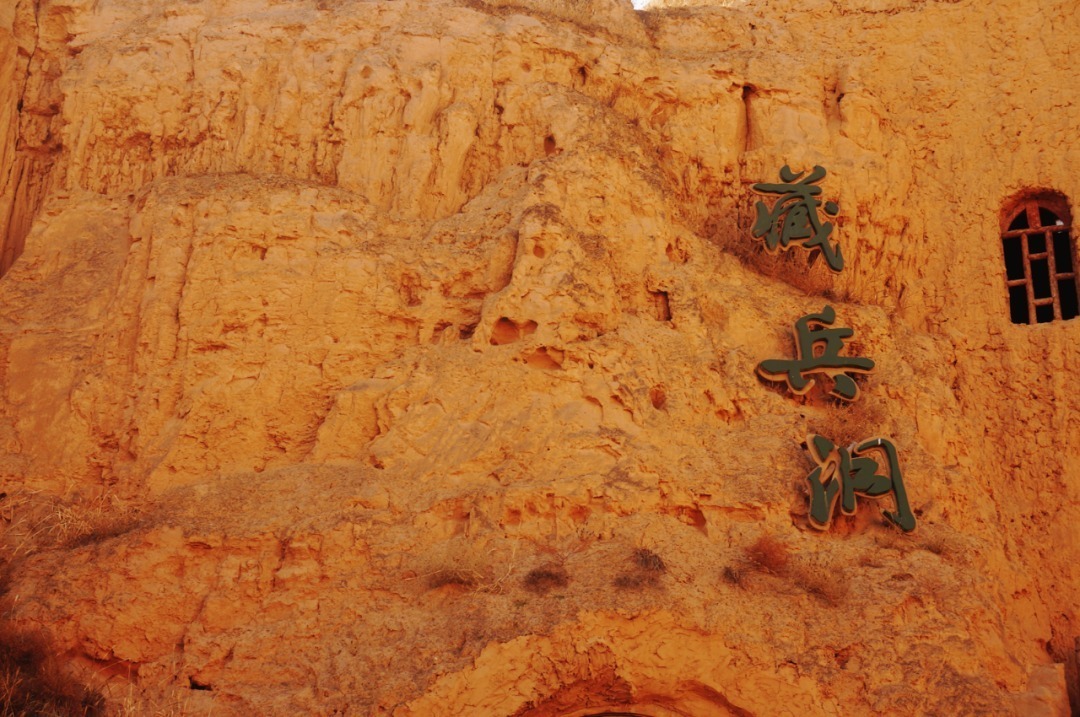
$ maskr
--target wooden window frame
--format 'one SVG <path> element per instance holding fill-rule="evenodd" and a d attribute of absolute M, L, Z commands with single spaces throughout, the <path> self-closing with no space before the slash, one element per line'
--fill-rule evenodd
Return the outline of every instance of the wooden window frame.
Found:
<path fill-rule="evenodd" d="M 1024 277 L 1010 280 L 1006 268 L 1005 275 L 1010 313 L 1012 318 L 1012 300 L 1008 290 L 1017 286 L 1024 286 L 1027 295 L 1028 325 L 1063 320 L 1059 281 L 1072 279 L 1074 290 L 1078 290 L 1071 216 L 1067 200 L 1063 196 L 1047 193 L 1038 193 L 1022 197 L 1008 204 L 1008 209 L 1001 217 L 1001 236 L 1003 256 L 1007 239 L 1020 237 Z M 1047 260 L 1049 273 L 1050 297 L 1035 297 L 1031 261 Z M 1067 232 L 1072 272 L 1058 272 L 1053 234 Z M 1043 227 L 1039 209 L 1045 209 L 1053 213 L 1063 224 Z M 1034 235 L 1042 235 L 1045 246 L 1044 251 L 1033 253 L 1029 252 L 1029 238 Z M 1037 316 L 1038 307 L 1046 305 L 1053 306 L 1053 318 L 1039 322 Z M 1027 228 L 1013 230 L 1008 228 L 1022 212 L 1026 213 Z"/>

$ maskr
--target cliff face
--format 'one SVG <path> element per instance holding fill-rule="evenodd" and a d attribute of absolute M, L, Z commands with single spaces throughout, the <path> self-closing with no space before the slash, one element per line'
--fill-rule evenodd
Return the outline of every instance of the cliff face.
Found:
<path fill-rule="evenodd" d="M 632 11 L 629 3 L 288 0 L 20 0 L 0 10 L 0 269 L 0 447 L 7 577 L 4 614 L 14 625 L 43 631 L 75 671 L 120 704 L 214 714 L 580 715 L 611 708 L 651 715 L 776 714 L 781 704 L 806 714 L 1068 714 L 1065 668 L 1080 634 L 1080 430 L 1076 429 L 1079 320 L 1021 326 L 1010 323 L 998 222 L 1011 197 L 1038 188 L 1080 199 L 1080 89 L 1071 59 L 1080 53 L 1080 21 L 1070 0 L 761 2 Z M 807 526 L 808 432 L 847 442 L 883 435 L 896 442 L 918 528 L 908 535 L 886 525 L 872 499 L 822 533 Z M 842 273 L 764 254 L 751 235 L 755 182 L 775 182 L 780 166 L 827 168 L 822 197 L 839 203 L 835 234 L 848 260 Z M 792 356 L 791 323 L 829 304 L 855 333 L 849 352 L 878 362 L 855 404 L 793 398 L 754 376 L 760 360 Z"/>

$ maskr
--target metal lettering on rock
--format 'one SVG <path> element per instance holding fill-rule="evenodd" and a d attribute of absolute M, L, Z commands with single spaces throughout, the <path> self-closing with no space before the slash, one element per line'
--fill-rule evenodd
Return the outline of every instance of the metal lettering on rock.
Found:
<path fill-rule="evenodd" d="M 779 248 L 786 249 L 793 243 L 811 251 L 819 250 L 832 271 L 839 272 L 843 269 L 844 260 L 840 246 L 829 241 L 834 225 L 829 221 L 822 222 L 818 212 L 823 203 L 817 198 L 823 190 L 815 184 L 825 177 L 826 171 L 822 166 L 815 166 L 810 175 L 800 181 L 805 172 L 795 173 L 785 164 L 780 171 L 781 183 L 759 183 L 752 186 L 758 193 L 778 195 L 778 199 L 771 209 L 762 201 L 756 203 L 756 220 L 751 233 L 756 238 L 764 237 L 766 248 L 773 252 Z M 824 213 L 833 218 L 839 213 L 839 207 L 834 201 L 824 202 Z"/>

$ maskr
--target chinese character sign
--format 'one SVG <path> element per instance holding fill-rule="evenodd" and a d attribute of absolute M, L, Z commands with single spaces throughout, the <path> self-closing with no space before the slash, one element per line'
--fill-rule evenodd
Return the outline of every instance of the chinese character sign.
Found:
<path fill-rule="evenodd" d="M 780 171 L 781 183 L 760 183 L 752 186 L 757 193 L 777 195 L 778 199 L 770 210 L 764 202 L 759 201 L 756 205 L 756 220 L 751 233 L 756 238 L 764 237 L 766 248 L 772 252 L 780 248 L 787 249 L 793 242 L 810 251 L 820 250 L 832 272 L 839 272 L 843 269 L 844 261 L 840 246 L 828 241 L 834 225 L 829 221 L 822 222 L 818 212 L 823 203 L 817 198 L 823 190 L 816 183 L 825 177 L 826 171 L 822 166 L 815 166 L 809 176 L 802 178 L 805 172 L 795 173 L 785 164 Z M 824 203 L 825 215 L 835 217 L 840 209 L 835 202 L 829 201 Z"/>
<path fill-rule="evenodd" d="M 820 313 L 803 316 L 795 322 L 794 328 L 797 356 L 796 360 L 772 359 L 761 362 L 757 368 L 759 375 L 769 381 L 786 381 L 790 389 L 798 395 L 802 395 L 809 391 L 815 383 L 814 374 L 828 375 L 834 383 L 829 394 L 850 402 L 858 397 L 858 387 L 850 373 L 869 373 L 874 367 L 874 361 L 867 358 L 841 356 L 840 352 L 844 347 L 844 341 L 854 335 L 851 328 L 823 328 L 832 325 L 836 318 L 834 309 L 827 304 Z"/>
<path fill-rule="evenodd" d="M 917 521 L 909 506 L 895 446 L 891 441 L 881 438 L 871 439 L 845 449 L 818 435 L 810 435 L 807 440 L 807 448 L 817 465 L 807 477 L 810 487 L 810 524 L 821 531 L 830 527 L 836 502 L 840 499 L 841 511 L 846 515 L 854 515 L 856 508 L 856 497 L 879 498 L 891 493 L 895 501 L 896 512 L 882 511 L 886 518 L 906 532 L 914 530 Z M 885 475 L 880 473 L 882 466 L 872 455 L 884 456 Z"/>
<path fill-rule="evenodd" d="M 877 499 L 891 494 L 896 511 L 882 511 L 886 518 L 905 532 L 915 530 L 916 520 L 909 506 L 896 448 L 889 439 L 877 438 L 842 447 L 819 435 L 809 435 L 806 446 L 817 466 L 806 476 L 810 489 L 809 523 L 816 529 L 825 530 L 831 525 L 837 501 L 845 515 L 855 514 L 857 497 Z M 771 209 L 763 200 L 756 203 L 756 219 L 751 233 L 756 238 L 763 238 L 768 251 L 786 250 L 793 244 L 810 251 L 813 260 L 820 251 L 831 271 L 838 273 L 845 267 L 840 245 L 829 241 L 834 227 L 831 221 L 822 221 L 819 209 L 828 217 L 835 217 L 840 209 L 835 202 L 821 200 L 822 189 L 818 184 L 827 174 L 822 166 L 814 166 L 810 174 L 793 172 L 787 164 L 779 171 L 781 183 L 759 183 L 752 186 L 756 192 L 777 197 Z M 876 365 L 872 359 L 841 354 L 854 332 L 851 328 L 831 327 L 837 318 L 834 309 L 827 305 L 820 312 L 806 315 L 794 322 L 794 334 L 797 357 L 793 359 L 767 359 L 757 366 L 758 375 L 768 381 L 784 381 L 792 392 L 804 396 L 822 375 L 831 381 L 830 395 L 845 401 L 854 401 L 860 392 L 853 375 L 869 373 Z"/>

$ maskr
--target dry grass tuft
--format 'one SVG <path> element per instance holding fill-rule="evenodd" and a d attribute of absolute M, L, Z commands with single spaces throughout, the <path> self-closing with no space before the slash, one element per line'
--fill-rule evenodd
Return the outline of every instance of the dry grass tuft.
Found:
<path fill-rule="evenodd" d="M 725 582 L 737 587 L 743 587 L 745 580 L 745 576 L 744 569 L 740 566 L 734 565 L 730 565 L 723 568 L 722 576 Z"/>
<path fill-rule="evenodd" d="M 8 623 L 0 623 L 0 717 L 35 717 L 41 715 L 60 717 L 92 717 L 105 714 L 104 698 L 99 694 L 65 676 L 58 663 L 47 651 L 43 641 L 38 637 L 15 629 Z"/>
<path fill-rule="evenodd" d="M 565 588 L 569 583 L 569 576 L 563 568 L 556 566 L 545 566 L 531 570 L 522 580 L 525 589 L 538 594 L 544 594 L 554 589 Z"/>
<path fill-rule="evenodd" d="M 655 553 L 647 549 L 641 548 L 635 551 L 633 557 L 633 561 L 638 568 L 645 571 L 656 573 L 661 573 L 666 572 L 666 566 L 662 558 Z"/>
<path fill-rule="evenodd" d="M 763 535 L 744 549 L 744 558 L 724 568 L 721 576 L 724 582 L 739 588 L 747 588 L 755 575 L 768 575 L 781 580 L 831 606 L 840 605 L 848 594 L 848 583 L 842 570 L 821 563 L 813 557 L 803 560 L 794 560 L 786 543 L 770 535 Z"/>
<path fill-rule="evenodd" d="M 792 581 L 810 595 L 818 599 L 827 605 L 834 607 L 840 605 L 846 597 L 849 590 L 848 583 L 845 573 L 840 569 L 835 569 L 824 572 L 808 568 L 803 568 L 791 574 Z"/>
<path fill-rule="evenodd" d="M 425 570 L 421 574 L 409 579 L 423 579 L 428 590 L 451 586 L 474 592 L 502 593 L 516 568 L 516 545 L 507 550 L 498 548 L 484 550 L 466 541 L 451 541 L 427 562 L 431 569 Z M 500 554 L 508 552 L 505 558 Z"/>
<path fill-rule="evenodd" d="M 855 402 L 838 405 L 830 405 L 809 421 L 810 432 L 818 434 L 843 447 L 880 435 L 886 418 L 883 410 L 878 403 L 865 400 L 865 396 L 861 396 Z"/>
<path fill-rule="evenodd" d="M 480 581 L 480 576 L 474 572 L 455 569 L 449 569 L 447 570 L 439 570 L 427 576 L 427 587 L 430 589 L 436 589 L 448 586 L 453 586 L 475 591 Z"/>
<path fill-rule="evenodd" d="M 613 582 L 613 586 L 620 589 L 629 590 L 640 589 L 644 587 L 655 586 L 657 583 L 655 576 L 643 575 L 639 573 L 622 573 L 614 578 Z"/>
<path fill-rule="evenodd" d="M 790 560 L 789 552 L 786 544 L 772 536 L 766 535 L 761 537 L 746 549 L 746 557 L 750 566 L 757 570 L 779 576 L 786 574 Z"/>
<path fill-rule="evenodd" d="M 667 568 L 662 558 L 651 550 L 641 548 L 634 551 L 631 557 L 632 569 L 619 574 L 613 581 L 614 586 L 621 589 L 637 589 L 660 586 L 660 576 L 666 572 Z"/>
<path fill-rule="evenodd" d="M 170 699 L 161 693 L 148 695 L 142 691 L 136 691 L 135 686 L 129 683 L 126 693 L 112 698 L 109 713 L 110 717 L 183 717 L 191 715 L 214 715 L 212 705 L 208 710 L 204 707 L 197 710 L 191 705 L 192 694 L 190 690 L 174 690 L 180 695 Z"/>
<path fill-rule="evenodd" d="M 783 282 L 801 291 L 808 296 L 820 296 L 836 300 L 844 300 L 834 287 L 836 278 L 818 252 L 809 253 L 798 247 L 775 253 L 767 252 L 762 239 L 751 242 L 738 242 L 729 249 L 746 267 L 768 278 Z"/>
<path fill-rule="evenodd" d="M 59 544 L 71 548 L 94 544 L 122 535 L 138 527 L 141 521 L 141 514 L 138 508 L 114 499 L 99 498 L 88 502 L 59 506 L 54 515 L 54 522 L 50 529 L 54 532 Z"/>
<path fill-rule="evenodd" d="M 916 546 L 922 549 L 939 556 L 945 560 L 951 561 L 965 554 L 968 550 L 962 537 L 938 526 L 928 525 L 916 533 Z"/>
<path fill-rule="evenodd" d="M 3 532 L 1 540 L 12 559 L 44 549 L 59 548 L 73 548 L 92 544 L 121 535 L 137 528 L 145 518 L 138 506 L 115 497 L 102 495 L 92 498 L 81 498 L 65 501 L 35 492 L 29 491 L 4 496 L 0 504 Z"/>

